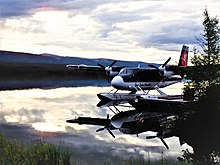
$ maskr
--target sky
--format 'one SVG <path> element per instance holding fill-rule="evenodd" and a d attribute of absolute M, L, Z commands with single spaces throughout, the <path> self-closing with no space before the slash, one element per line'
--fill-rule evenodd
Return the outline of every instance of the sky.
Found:
<path fill-rule="evenodd" d="M 220 0 L 185 0 L 183 1 L 169 0 L 89 0 L 2 0 L 0 2 L 1 11 L 0 36 L 0 46 L 1 50 L 15 51 L 33 53 L 47 53 L 65 56 L 74 56 L 92 58 L 97 58 L 97 57 L 114 59 L 150 62 L 162 62 L 172 56 L 172 62 L 178 61 L 180 49 L 183 44 L 189 45 L 191 51 L 197 44 L 195 37 L 202 33 L 202 26 L 203 14 L 206 5 L 209 12 L 210 16 L 220 18 Z"/>

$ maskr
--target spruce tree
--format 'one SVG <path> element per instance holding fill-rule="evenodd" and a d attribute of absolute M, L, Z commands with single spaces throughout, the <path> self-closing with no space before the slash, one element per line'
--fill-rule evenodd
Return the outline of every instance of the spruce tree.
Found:
<path fill-rule="evenodd" d="M 206 7 L 203 13 L 204 20 L 203 21 L 203 32 L 200 36 L 196 38 L 203 51 L 202 53 L 194 52 L 194 56 L 191 59 L 192 64 L 196 67 L 194 67 L 185 73 L 188 75 L 186 75 L 188 79 L 192 80 L 192 83 L 186 85 L 186 90 L 189 86 L 193 88 L 194 88 L 195 94 L 197 96 L 205 96 L 209 93 L 206 91 L 210 89 L 215 94 L 218 89 L 220 92 L 220 77 L 219 79 L 220 71 L 220 65 L 216 65 L 220 63 L 220 29 L 218 25 L 219 21 L 216 17 L 210 17 L 210 16 Z M 213 91 L 214 87 L 214 85 L 216 90 L 216 91 Z M 209 87 L 211 84 L 213 87 Z"/>
<path fill-rule="evenodd" d="M 202 65 L 211 65 L 220 64 L 220 29 L 218 25 L 219 21 L 217 18 L 218 17 L 210 17 L 210 16 L 206 7 L 205 10 L 203 14 L 204 18 L 203 23 L 203 34 L 200 35 L 202 36 L 196 37 L 196 38 L 203 50 L 204 51 L 200 54 L 195 53 L 193 58 L 191 60 L 192 64 L 197 65 L 195 66 Z"/>

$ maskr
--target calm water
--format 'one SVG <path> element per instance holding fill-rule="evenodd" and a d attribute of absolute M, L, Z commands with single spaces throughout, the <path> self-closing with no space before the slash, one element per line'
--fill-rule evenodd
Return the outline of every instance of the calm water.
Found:
<path fill-rule="evenodd" d="M 116 137 L 115 139 L 105 131 L 96 133 L 97 126 L 90 126 L 74 124 L 68 124 L 64 121 L 80 116 L 91 117 L 105 117 L 108 113 L 110 117 L 114 114 L 107 108 L 103 108 L 101 109 L 95 106 L 99 101 L 96 95 L 97 93 L 110 91 L 112 87 L 102 87 L 88 86 L 86 87 L 74 87 L 50 89 L 36 89 L 16 90 L 0 91 L 0 108 L 1 112 L 0 119 L 0 128 L 7 136 L 27 142 L 38 141 L 46 141 L 71 148 L 75 151 L 77 150 L 77 154 L 81 154 L 79 159 L 84 159 L 85 153 L 87 153 L 87 157 L 96 157 L 97 159 L 101 158 L 96 156 L 101 154 L 105 158 L 117 156 L 127 158 L 131 157 L 157 159 L 161 159 L 161 155 L 176 158 L 182 154 L 181 150 L 188 148 L 192 150 L 187 144 L 180 146 L 178 138 L 176 137 L 165 139 L 170 148 L 168 151 L 157 138 L 149 140 L 144 139 L 148 135 L 155 135 L 155 132 L 147 132 L 139 135 L 139 138 L 135 135 L 126 135 L 121 133 L 117 130 L 113 131 Z M 162 90 L 168 94 L 182 94 L 182 84 L 177 84 Z"/>

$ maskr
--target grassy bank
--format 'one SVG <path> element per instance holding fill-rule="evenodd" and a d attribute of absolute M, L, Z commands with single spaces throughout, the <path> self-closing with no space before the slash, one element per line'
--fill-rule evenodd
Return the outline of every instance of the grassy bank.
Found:
<path fill-rule="evenodd" d="M 31 145 L 21 145 L 17 142 L 12 140 L 8 140 L 4 135 L 0 134 L 0 164 L 11 164 L 9 165 L 20 164 L 24 165 L 28 164 L 37 165 L 42 164 L 65 165 L 69 165 L 70 163 L 70 156 L 71 156 L 68 152 L 61 149 L 51 144 L 45 143 L 38 143 Z"/>
<path fill-rule="evenodd" d="M 122 165 L 120 164 L 127 165 L 167 165 L 171 164 L 180 165 L 189 165 L 194 164 L 191 162 L 174 160 L 170 160 L 162 157 L 160 160 L 150 160 L 138 159 L 132 158 L 128 160 L 124 160 L 123 158 L 118 158 L 120 157 L 115 158 L 111 157 L 111 156 L 102 162 L 98 162 L 94 160 L 91 160 L 90 163 L 85 160 L 80 161 L 76 161 L 74 158 L 78 154 L 73 152 L 74 153 L 70 154 L 71 152 L 58 147 L 52 144 L 42 142 L 38 142 L 31 145 L 23 145 L 14 140 L 8 140 L 4 135 L 0 133 L 0 164 L 21 165 L 40 165 L 38 164 L 45 165 L 68 165 L 72 164 L 74 165 L 93 164 L 118 165 Z M 86 155 L 81 155 L 83 160 Z"/>

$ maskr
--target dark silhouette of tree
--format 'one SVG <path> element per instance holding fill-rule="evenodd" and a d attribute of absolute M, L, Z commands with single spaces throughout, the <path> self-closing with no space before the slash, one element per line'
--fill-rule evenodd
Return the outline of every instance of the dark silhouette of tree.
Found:
<path fill-rule="evenodd" d="M 205 65 L 212 65 L 219 64 L 220 62 L 220 29 L 218 25 L 219 21 L 217 18 L 218 17 L 210 17 L 208 11 L 206 7 L 205 10 L 203 14 L 204 18 L 203 23 L 203 34 L 201 34 L 201 36 L 196 37 L 196 38 L 203 50 L 203 53 L 199 54 L 195 52 L 194 56 L 191 60 L 192 64 L 196 65 L 194 66 Z"/>
<path fill-rule="evenodd" d="M 194 92 L 196 96 L 205 96 L 206 94 L 207 87 L 211 85 L 219 85 L 216 87 L 219 87 L 220 83 L 220 68 L 218 64 L 220 64 L 220 29 L 218 25 L 219 24 L 219 20 L 215 17 L 210 17 L 210 16 L 206 7 L 205 10 L 203 14 L 204 18 L 203 23 L 203 32 L 200 36 L 196 38 L 203 51 L 204 52 L 198 52 L 194 49 L 194 55 L 191 60 L 192 64 L 196 67 L 192 67 L 189 72 L 189 70 L 186 70 L 188 80 L 189 79 L 193 81 L 191 83 L 186 85 L 186 88 L 190 88 L 189 87 L 193 88 L 195 92 Z"/>
<path fill-rule="evenodd" d="M 192 80 L 190 83 L 185 84 L 185 91 L 192 90 L 195 96 L 199 97 L 199 101 L 195 105 L 197 109 L 194 114 L 192 118 L 187 120 L 187 125 L 184 130 L 189 133 L 183 133 L 189 136 L 184 139 L 192 146 L 194 151 L 194 155 L 193 159 L 195 164 L 220 164 L 220 149 L 219 145 L 220 129 L 219 127 L 220 123 L 219 117 L 220 119 L 220 29 L 218 25 L 219 23 L 217 17 L 210 17 L 206 7 L 203 14 L 204 18 L 203 23 L 203 33 L 200 37 L 196 37 L 197 40 L 203 51 L 204 52 L 194 52 L 194 55 L 191 61 L 194 66 L 190 67 L 186 67 L 185 71 L 186 75 L 186 78 Z M 183 159 L 187 162 L 189 154 L 186 150 L 183 154 Z"/>

